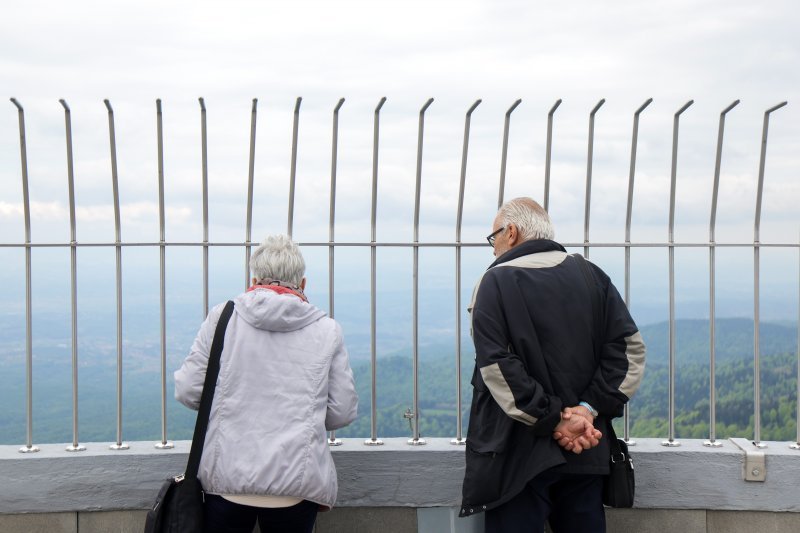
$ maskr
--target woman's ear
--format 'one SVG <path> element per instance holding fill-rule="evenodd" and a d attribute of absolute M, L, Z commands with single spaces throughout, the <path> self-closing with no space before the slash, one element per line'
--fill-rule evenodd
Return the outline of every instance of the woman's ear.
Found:
<path fill-rule="evenodd" d="M 301 281 L 299 286 L 301 290 L 305 290 L 306 283 L 306 279 L 304 276 Z"/>

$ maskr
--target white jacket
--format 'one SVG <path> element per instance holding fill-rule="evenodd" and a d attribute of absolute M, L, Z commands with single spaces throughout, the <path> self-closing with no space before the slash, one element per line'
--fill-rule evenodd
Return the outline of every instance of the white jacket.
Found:
<path fill-rule="evenodd" d="M 357 396 L 340 326 L 321 310 L 292 294 L 279 294 L 268 289 L 254 289 L 235 298 L 235 309 L 226 330 L 220 369 L 198 476 L 205 490 L 217 494 L 290 496 L 309 500 L 332 508 L 337 496 L 337 475 L 326 438 L 326 431 L 340 428 L 355 420 L 357 413 Z M 188 356 L 175 375 L 175 399 L 193 409 L 198 410 L 214 331 L 225 304 L 220 304 L 211 311 L 201 327 Z"/>

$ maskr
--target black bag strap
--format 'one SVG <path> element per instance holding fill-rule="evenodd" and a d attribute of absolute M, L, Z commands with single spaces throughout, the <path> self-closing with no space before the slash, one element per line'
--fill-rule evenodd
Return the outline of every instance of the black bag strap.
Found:
<path fill-rule="evenodd" d="M 617 462 L 626 459 L 625 454 L 620 445 L 620 441 L 617 437 L 612 423 L 611 424 L 611 420 L 607 425 L 607 430 L 610 447 L 610 455 L 612 462 Z"/>
<path fill-rule="evenodd" d="M 234 307 L 234 301 L 228 301 L 219 318 L 212 343 L 206 371 L 206 375 L 194 431 L 191 448 L 185 473 L 185 478 L 196 479 L 203 450 L 213 398 L 220 367 L 220 359 L 224 344 L 225 331 L 229 320 L 232 315 Z"/>

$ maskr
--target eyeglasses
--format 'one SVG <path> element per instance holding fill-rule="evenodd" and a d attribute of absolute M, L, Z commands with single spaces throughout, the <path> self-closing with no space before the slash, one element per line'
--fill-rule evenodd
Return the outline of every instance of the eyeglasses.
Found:
<path fill-rule="evenodd" d="M 489 244 L 494 248 L 496 236 L 505 230 L 505 226 L 504 226 L 493 232 L 488 236 L 486 238 Z"/>

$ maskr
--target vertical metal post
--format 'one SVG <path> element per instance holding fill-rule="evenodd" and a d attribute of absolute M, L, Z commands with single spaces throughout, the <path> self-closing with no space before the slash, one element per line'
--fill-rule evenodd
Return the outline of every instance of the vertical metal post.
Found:
<path fill-rule="evenodd" d="M 21 166 L 23 201 L 23 210 L 25 230 L 26 295 L 26 445 L 20 448 L 20 453 L 28 453 L 39 452 L 39 447 L 32 445 L 32 429 L 33 425 L 32 414 L 32 300 L 31 277 L 31 245 L 30 205 L 29 198 L 27 156 L 24 114 L 24 109 L 15 98 L 9 99 L 18 109 Z"/>
<path fill-rule="evenodd" d="M 680 442 L 675 440 L 674 415 L 675 363 L 675 301 L 674 296 L 675 292 L 674 279 L 674 223 L 678 144 L 679 116 L 694 103 L 691 99 L 674 114 L 673 129 L 671 173 L 670 201 L 668 246 L 669 254 L 669 337 L 668 341 L 669 361 L 669 409 L 668 414 L 669 430 L 668 439 L 662 442 L 662 446 L 675 447 L 680 446 Z"/>
<path fill-rule="evenodd" d="M 625 235 L 625 302 L 627 307 L 630 308 L 630 252 L 632 213 L 633 193 L 636 161 L 638 142 L 638 135 L 639 117 L 643 110 L 651 104 L 654 99 L 648 98 L 634 113 L 629 174 L 627 201 Z M 624 409 L 624 430 L 623 437 L 628 446 L 635 446 L 636 442 L 630 438 L 630 426 L 629 403 L 626 403 Z"/>
<path fill-rule="evenodd" d="M 761 441 L 760 390 L 760 267 L 760 225 L 764 175 L 769 121 L 769 117 L 772 112 L 786 105 L 785 101 L 766 110 L 764 114 L 759 168 L 754 230 L 754 365 L 754 445 L 759 448 L 765 448 L 767 445 Z"/>
<path fill-rule="evenodd" d="M 430 97 L 420 110 L 419 115 L 418 138 L 416 169 L 415 201 L 413 234 L 413 272 L 412 313 L 413 317 L 412 328 L 412 363 L 413 385 L 413 404 L 411 416 L 413 417 L 413 431 L 412 438 L 408 440 L 408 445 L 423 445 L 427 442 L 420 437 L 419 426 L 419 410 L 418 363 L 419 359 L 418 332 L 418 298 L 419 278 L 418 274 L 419 258 L 419 218 L 420 212 L 421 178 L 423 143 L 424 127 L 424 115 L 429 106 L 433 103 L 434 99 Z"/>
<path fill-rule="evenodd" d="M 121 229 L 119 195 L 114 118 L 114 112 L 109 100 L 105 98 L 104 103 L 108 111 L 109 132 L 112 175 L 112 187 L 114 208 L 115 226 L 116 283 L 116 313 L 117 345 L 117 442 L 109 447 L 113 450 L 125 450 L 130 447 L 122 440 L 122 311 L 122 280 Z"/>
<path fill-rule="evenodd" d="M 376 388 L 376 218 L 377 196 L 378 160 L 380 110 L 387 100 L 383 96 L 374 110 L 372 181 L 371 216 L 371 272 L 370 277 L 371 291 L 370 321 L 371 341 L 370 345 L 371 355 L 371 437 L 364 442 L 365 445 L 382 445 L 383 441 L 377 438 L 377 410 L 376 403 L 377 399 Z"/>
<path fill-rule="evenodd" d="M 67 157 L 68 190 L 70 221 L 70 258 L 71 288 L 71 310 L 72 362 L 72 398 L 73 420 L 73 439 L 72 444 L 66 447 L 66 451 L 85 451 L 85 446 L 79 444 L 78 435 L 78 354 L 77 331 L 77 261 L 76 252 L 77 248 L 74 185 L 74 172 L 71 121 L 71 110 L 64 99 L 59 100 L 65 112 L 65 122 Z"/>
<path fill-rule="evenodd" d="M 544 208 L 547 212 L 549 208 L 550 182 L 551 158 L 552 148 L 552 139 L 553 117 L 555 112 L 562 102 L 562 100 L 558 99 L 551 108 L 548 114 L 547 129 L 546 152 L 545 168 L 544 191 Z"/>
<path fill-rule="evenodd" d="M 504 194 L 508 144 L 510 124 L 510 116 L 511 114 L 521 102 L 521 99 L 517 99 L 512 105 L 505 114 L 504 130 L 501 161 L 500 178 L 498 198 L 498 209 L 502 206 L 504 199 Z"/>
<path fill-rule="evenodd" d="M 588 143 L 587 168 L 585 198 L 584 244 L 584 257 L 589 259 L 589 238 L 590 216 L 591 188 L 593 153 L 594 127 L 595 115 L 606 100 L 602 98 L 590 112 Z"/>
<path fill-rule="evenodd" d="M 800 450 L 800 260 L 798 266 L 798 312 L 797 335 L 797 372 L 796 411 L 796 439 L 794 443 L 790 444 L 789 448 L 796 450 Z M 798 250 L 800 253 L 800 246 Z"/>
<path fill-rule="evenodd" d="M 334 269 L 335 213 L 336 181 L 338 154 L 338 117 L 339 111 L 346 99 L 340 98 L 333 112 L 332 141 L 331 168 L 330 202 L 329 207 L 329 244 L 328 248 L 329 254 L 329 315 L 332 319 L 335 318 L 334 307 Z M 331 431 L 329 435 L 328 442 L 329 446 L 341 446 L 342 440 L 336 438 L 335 431 Z"/>
<path fill-rule="evenodd" d="M 293 229 L 294 202 L 295 192 L 296 170 L 297 152 L 299 117 L 299 113 L 302 97 L 298 97 L 296 101 L 294 112 L 291 159 L 290 176 L 288 215 L 287 235 L 292 239 Z"/>
<path fill-rule="evenodd" d="M 166 377 L 166 288 L 165 261 L 165 220 L 164 187 L 163 140 L 163 125 L 161 99 L 156 99 L 157 113 L 157 137 L 158 159 L 158 184 L 159 206 L 159 233 L 160 271 L 160 334 L 161 356 L 160 362 L 161 366 L 161 423 L 162 437 L 160 442 L 155 444 L 156 449 L 172 449 L 175 445 L 167 440 Z"/>
<path fill-rule="evenodd" d="M 471 116 L 473 112 L 482 101 L 478 98 L 466 112 L 462 153 L 459 193 L 456 224 L 455 251 L 456 255 L 455 276 L 455 311 L 456 325 L 455 329 L 456 337 L 455 353 L 456 357 L 456 393 L 457 397 L 456 410 L 457 429 L 455 438 L 451 439 L 451 444 L 458 445 L 465 445 L 467 440 L 463 436 L 462 403 L 461 368 L 461 235 L 466 172 Z"/>
<path fill-rule="evenodd" d="M 733 102 L 720 113 L 716 154 L 709 232 L 709 323 L 710 348 L 709 357 L 710 365 L 709 370 L 710 374 L 709 389 L 709 439 L 702 444 L 707 447 L 721 447 L 723 443 L 716 440 L 716 399 L 715 366 L 716 355 L 715 350 L 716 345 L 715 328 L 715 229 L 721 161 L 724 133 L 725 117 L 727 113 L 741 102 L 737 99 Z"/>
<path fill-rule="evenodd" d="M 256 132 L 257 106 L 257 98 L 253 98 L 252 103 L 251 119 L 249 164 L 248 171 L 248 191 L 247 196 L 246 219 L 245 254 L 245 289 L 249 288 L 250 284 L 250 269 L 249 265 L 251 252 L 252 211 L 253 203 L 254 168 L 255 156 Z"/>
<path fill-rule="evenodd" d="M 209 248 L 208 244 L 209 240 L 208 183 L 208 165 L 207 142 L 207 132 L 206 109 L 203 97 L 198 99 L 201 109 L 201 154 L 202 176 L 202 201 L 203 223 L 203 316 L 207 317 L 209 306 Z"/>

